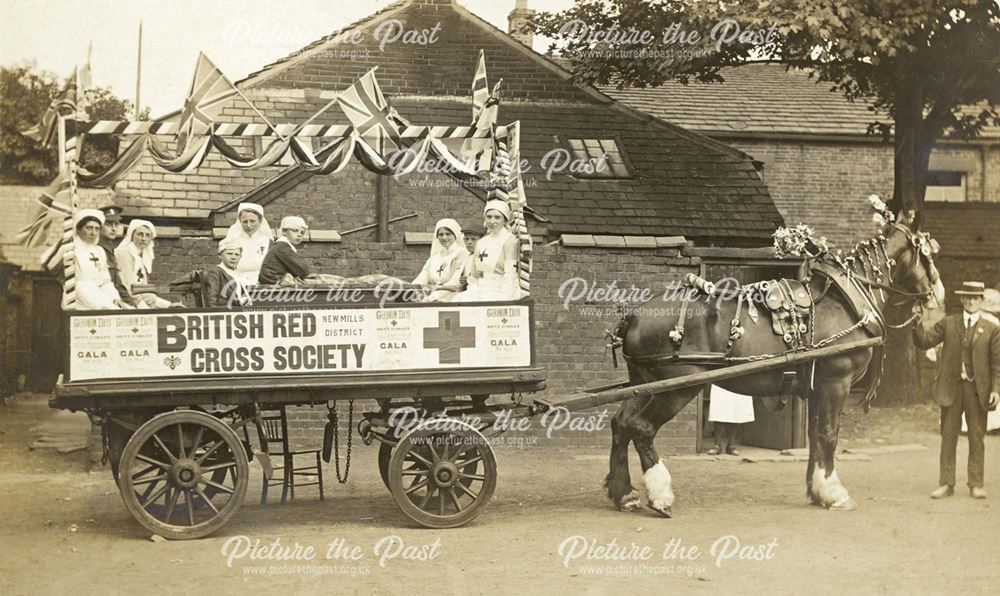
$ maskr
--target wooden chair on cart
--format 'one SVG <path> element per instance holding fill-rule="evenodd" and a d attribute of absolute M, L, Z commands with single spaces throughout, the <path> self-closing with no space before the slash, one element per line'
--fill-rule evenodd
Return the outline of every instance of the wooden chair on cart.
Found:
<path fill-rule="evenodd" d="M 273 486 L 282 486 L 281 503 L 285 503 L 288 497 L 294 500 L 296 487 L 318 486 L 320 499 L 324 501 L 323 473 L 320 458 L 320 449 L 292 450 L 289 443 L 286 407 L 282 406 L 277 410 L 264 412 L 262 418 L 264 438 L 268 445 L 269 457 L 281 457 L 282 465 L 273 467 L 274 473 L 271 479 L 265 478 L 262 486 L 261 505 L 266 504 L 269 488 Z M 298 467 L 296 457 L 301 458 L 308 457 L 308 464 Z"/>

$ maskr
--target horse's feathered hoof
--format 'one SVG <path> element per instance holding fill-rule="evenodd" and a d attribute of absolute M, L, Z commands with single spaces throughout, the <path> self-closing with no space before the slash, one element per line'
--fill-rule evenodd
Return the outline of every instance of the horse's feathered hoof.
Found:
<path fill-rule="evenodd" d="M 832 504 L 827 508 L 832 511 L 849 511 L 857 509 L 857 504 L 853 498 L 849 497 L 841 501 Z"/>
<path fill-rule="evenodd" d="M 641 507 L 638 493 L 632 491 L 627 494 L 619 498 L 617 504 L 619 511 L 626 512 L 636 511 Z"/>
<path fill-rule="evenodd" d="M 672 518 L 672 508 L 669 506 L 658 506 L 652 503 L 648 503 L 648 507 L 663 517 L 668 519 Z"/>

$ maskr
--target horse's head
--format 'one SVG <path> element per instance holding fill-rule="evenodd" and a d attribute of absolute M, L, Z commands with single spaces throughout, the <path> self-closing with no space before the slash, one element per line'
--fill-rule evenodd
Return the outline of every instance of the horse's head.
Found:
<path fill-rule="evenodd" d="M 929 234 L 918 229 L 913 211 L 903 212 L 897 222 L 887 224 L 885 253 L 893 262 L 890 268 L 893 288 L 903 296 L 921 300 L 925 308 L 933 309 L 944 302 L 945 295 L 944 288 L 932 258 L 939 250 L 939 245 Z"/>

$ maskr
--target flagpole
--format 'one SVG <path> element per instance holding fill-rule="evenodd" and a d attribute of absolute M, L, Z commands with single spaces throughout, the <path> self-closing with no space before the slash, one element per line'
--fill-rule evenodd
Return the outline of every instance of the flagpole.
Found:
<path fill-rule="evenodd" d="M 57 141 L 58 147 L 58 154 L 59 172 L 63 174 L 66 170 L 66 134 L 65 117 L 59 114 L 57 127 L 58 135 Z"/>
<path fill-rule="evenodd" d="M 142 20 L 140 20 L 138 32 L 137 63 L 137 70 L 136 87 L 134 111 L 134 121 L 138 121 L 140 117 L 140 100 L 141 78 L 142 41 Z"/>
<path fill-rule="evenodd" d="M 243 93 L 234 83 L 232 86 L 240 96 L 249 106 L 271 129 L 282 141 L 285 141 L 286 139 L 269 120 L 258 109 Z"/>

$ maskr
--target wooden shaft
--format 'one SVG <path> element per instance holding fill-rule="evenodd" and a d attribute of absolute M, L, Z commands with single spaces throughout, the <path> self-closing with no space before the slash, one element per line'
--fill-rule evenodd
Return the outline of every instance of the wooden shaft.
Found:
<path fill-rule="evenodd" d="M 376 174 L 376 242 L 389 242 L 389 191 L 390 179 L 387 175 Z"/>
<path fill-rule="evenodd" d="M 729 366 L 716 370 L 682 376 L 609 391 L 601 391 L 561 401 L 556 398 L 550 401 L 544 399 L 536 400 L 535 404 L 543 411 L 558 406 L 564 407 L 571 411 L 591 408 L 639 396 L 644 396 L 667 392 L 699 385 L 709 384 L 737 377 L 786 367 L 823 358 L 837 356 L 848 352 L 875 347 L 883 343 L 883 338 L 875 337 L 817 349 L 793 352 L 767 359 Z"/>

